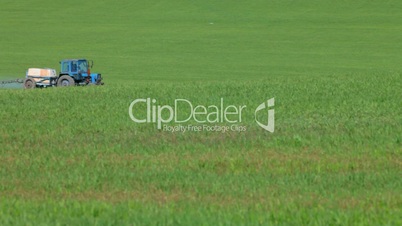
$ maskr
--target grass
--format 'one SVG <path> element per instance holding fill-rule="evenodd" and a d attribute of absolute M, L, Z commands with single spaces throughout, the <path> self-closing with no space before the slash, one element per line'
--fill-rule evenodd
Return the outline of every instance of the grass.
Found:
<path fill-rule="evenodd" d="M 102 72 L 106 86 L 23 90 L 0 90 L 0 225 L 260 225 L 400 225 L 402 204 L 401 165 L 402 82 L 399 50 L 401 46 L 400 3 L 396 1 L 357 1 L 345 3 L 329 1 L 305 1 L 301 2 L 271 1 L 231 2 L 197 1 L 124 1 L 117 4 L 110 1 L 76 1 L 62 2 L 44 0 L 40 1 L 4 1 L 0 8 L 0 79 L 23 77 L 27 67 L 50 67 L 58 69 L 58 61 L 64 58 L 87 57 L 95 60 L 94 71 Z M 129 119 L 128 107 L 133 99 L 153 97 L 160 103 L 172 105 L 175 98 L 185 98 L 196 104 L 218 104 L 222 97 L 227 104 L 247 105 L 241 125 L 247 126 L 247 132 L 209 133 L 170 133 L 157 130 L 155 124 L 136 124 Z M 275 96 L 275 132 L 271 134 L 258 127 L 254 120 L 254 110 L 260 103 Z"/>

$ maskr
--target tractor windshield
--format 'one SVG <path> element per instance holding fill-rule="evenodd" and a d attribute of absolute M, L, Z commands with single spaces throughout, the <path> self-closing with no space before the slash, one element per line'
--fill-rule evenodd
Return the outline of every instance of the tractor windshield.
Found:
<path fill-rule="evenodd" d="M 78 61 L 78 65 L 79 71 L 81 71 L 86 72 L 88 69 L 88 65 L 86 60 L 80 60 Z"/>

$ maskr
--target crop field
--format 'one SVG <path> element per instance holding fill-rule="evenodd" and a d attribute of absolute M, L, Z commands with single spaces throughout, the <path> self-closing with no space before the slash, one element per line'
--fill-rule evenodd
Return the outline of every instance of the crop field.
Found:
<path fill-rule="evenodd" d="M 66 1 L 44 0 L 19 1 L 1 0 L 0 5 L 0 80 L 24 78 L 27 68 L 34 67 L 60 69 L 59 60 L 73 58 L 86 58 L 94 60 L 92 71 L 102 73 L 105 86 L 49 88 L 28 90 L 0 87 L 0 225 L 402 225 L 402 2 L 396 0 L 348 1 L 313 0 L 299 1 L 265 0 L 233 1 L 151 0 L 147 1 L 75 0 Z M 240 122 L 232 123 L 228 120 L 211 123 L 198 123 L 195 117 L 184 123 L 165 122 L 159 130 L 156 122 L 136 123 L 130 117 L 129 106 L 135 99 L 156 99 L 150 106 L 174 106 L 176 99 L 186 99 L 194 105 L 244 106 Z M 255 122 L 267 123 L 267 115 L 257 115 L 256 107 L 274 97 L 275 131 L 271 134 Z M 229 126 L 229 131 L 200 131 L 172 132 L 164 129 L 179 126 Z M 135 116 L 145 118 L 147 108 L 136 108 Z M 166 108 L 157 119 L 167 119 L 170 115 Z M 186 112 L 177 112 L 182 118 Z"/>

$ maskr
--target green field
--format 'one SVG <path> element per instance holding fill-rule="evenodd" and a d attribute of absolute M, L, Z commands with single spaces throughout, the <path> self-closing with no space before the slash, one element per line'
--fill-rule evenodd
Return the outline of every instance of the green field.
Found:
<path fill-rule="evenodd" d="M 0 80 L 23 78 L 28 67 L 50 67 L 59 70 L 59 60 L 86 57 L 95 61 L 93 72 L 101 72 L 106 84 L 100 87 L 77 87 L 25 90 L 0 88 L 0 225 L 402 225 L 402 3 L 398 1 L 272 1 L 262 0 L 240 1 L 183 1 L 121 1 L 101 0 L 77 1 L 26 0 L 16 1 L 3 0 L 0 4 Z M 186 99 L 197 105 L 219 105 L 222 97 L 227 105 L 247 105 L 240 125 L 247 127 L 247 131 L 173 133 L 157 129 L 155 123 L 137 124 L 130 119 L 128 108 L 133 99 L 154 97 L 159 105 L 173 105 L 175 99 Z M 260 103 L 275 97 L 275 133 L 261 129 L 254 120 L 254 110 Z M 185 124 L 198 124 L 193 120 Z M 231 125 L 226 122 L 215 125 Z"/>

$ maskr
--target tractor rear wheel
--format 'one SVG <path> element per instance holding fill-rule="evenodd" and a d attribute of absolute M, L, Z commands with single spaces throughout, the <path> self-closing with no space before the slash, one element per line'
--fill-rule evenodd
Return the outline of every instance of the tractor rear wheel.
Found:
<path fill-rule="evenodd" d="M 27 89 L 32 89 L 36 88 L 36 81 L 32 78 L 26 78 L 24 81 L 24 88 Z"/>
<path fill-rule="evenodd" d="M 74 86 L 75 84 L 75 82 L 73 78 L 68 75 L 64 75 L 60 77 L 59 78 L 57 81 L 57 86 Z"/>

